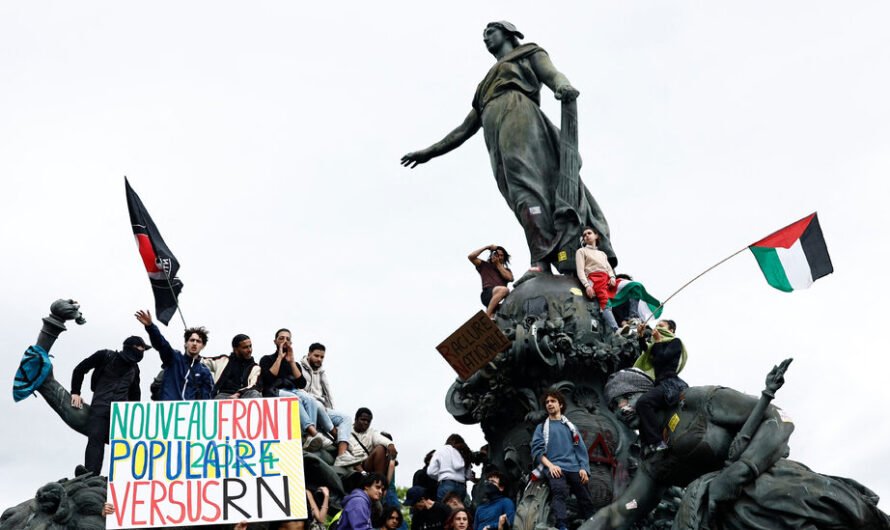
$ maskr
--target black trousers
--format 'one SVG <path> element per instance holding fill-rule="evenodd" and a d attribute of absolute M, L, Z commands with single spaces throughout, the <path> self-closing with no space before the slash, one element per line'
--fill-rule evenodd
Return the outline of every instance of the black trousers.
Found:
<path fill-rule="evenodd" d="M 558 528 L 567 528 L 567 516 L 566 503 L 571 492 L 575 495 L 581 515 L 585 520 L 594 514 L 594 508 L 589 490 L 581 482 L 580 473 L 562 470 L 562 477 L 556 478 L 550 476 L 549 472 L 545 472 L 549 482 L 551 493 L 551 508 L 554 513 Z"/>
<path fill-rule="evenodd" d="M 663 440 L 661 431 L 663 428 L 659 420 L 658 411 L 666 409 L 675 405 L 680 401 L 683 391 L 689 387 L 683 380 L 677 377 L 668 377 L 656 383 L 654 387 L 641 396 L 638 400 L 635 408 L 640 421 L 640 442 L 644 446 L 657 444 Z"/>
<path fill-rule="evenodd" d="M 97 475 L 101 474 L 101 470 L 103 462 L 105 446 L 109 442 L 110 412 L 110 407 L 101 405 L 93 405 L 90 410 L 90 415 L 87 428 L 87 432 L 88 442 L 85 451 L 85 459 L 84 464 L 87 470 L 94 472 Z"/>

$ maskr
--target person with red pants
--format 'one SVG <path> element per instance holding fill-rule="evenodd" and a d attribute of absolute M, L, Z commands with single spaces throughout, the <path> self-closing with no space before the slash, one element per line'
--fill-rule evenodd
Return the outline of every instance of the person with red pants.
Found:
<path fill-rule="evenodd" d="M 585 227 L 581 235 L 582 245 L 576 253 L 575 259 L 577 276 L 584 287 L 588 298 L 598 300 L 600 308 L 607 325 L 614 331 L 618 330 L 618 325 L 610 307 L 608 307 L 608 301 L 615 296 L 617 289 L 617 283 L 615 273 L 609 262 L 607 254 L 596 247 L 600 236 L 595 230 L 589 227 Z"/>

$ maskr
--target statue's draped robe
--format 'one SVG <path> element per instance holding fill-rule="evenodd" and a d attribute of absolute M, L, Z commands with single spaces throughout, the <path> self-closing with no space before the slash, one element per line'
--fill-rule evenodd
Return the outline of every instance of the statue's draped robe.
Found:
<path fill-rule="evenodd" d="M 490 70 L 478 87 L 472 105 L 480 117 L 494 175 L 499 189 L 524 229 L 532 261 L 556 263 L 558 249 L 577 249 L 582 226 L 591 226 L 602 236 L 597 247 L 605 252 L 614 266 L 617 261 L 609 239 L 609 228 L 604 216 L 590 192 L 579 179 L 579 205 L 566 205 L 556 194 L 559 172 L 559 130 L 549 121 L 540 108 L 540 89 L 542 84 L 529 61 L 534 54 L 547 52 L 535 44 L 527 43 L 518 47 L 499 60 Z M 576 233 L 560 233 L 554 222 L 554 213 L 565 208 L 574 209 L 581 224 Z"/>

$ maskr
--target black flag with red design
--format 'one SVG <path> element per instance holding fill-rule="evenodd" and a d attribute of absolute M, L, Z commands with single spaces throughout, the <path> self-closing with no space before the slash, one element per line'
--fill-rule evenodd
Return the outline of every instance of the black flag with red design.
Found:
<path fill-rule="evenodd" d="M 165 243 L 157 228 L 139 197 L 131 187 L 125 177 L 126 194 L 130 219 L 134 236 L 142 259 L 151 283 L 155 299 L 155 313 L 158 320 L 167 325 L 177 310 L 177 298 L 183 286 L 182 282 L 176 276 L 179 269 L 179 263 Z"/>

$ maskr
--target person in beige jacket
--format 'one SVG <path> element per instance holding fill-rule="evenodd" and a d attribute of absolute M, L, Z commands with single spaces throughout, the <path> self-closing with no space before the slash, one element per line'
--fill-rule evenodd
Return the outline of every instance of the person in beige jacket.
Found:
<path fill-rule="evenodd" d="M 596 247 L 600 236 L 591 227 L 585 227 L 581 235 L 582 245 L 576 253 L 575 259 L 577 276 L 585 290 L 587 297 L 591 299 L 597 298 L 602 313 L 607 325 L 613 330 L 617 330 L 618 326 L 608 302 L 617 292 L 617 283 L 615 273 L 608 260 L 607 254 Z"/>

